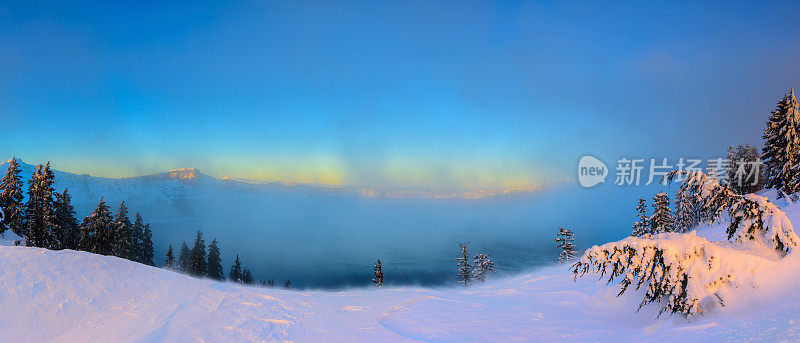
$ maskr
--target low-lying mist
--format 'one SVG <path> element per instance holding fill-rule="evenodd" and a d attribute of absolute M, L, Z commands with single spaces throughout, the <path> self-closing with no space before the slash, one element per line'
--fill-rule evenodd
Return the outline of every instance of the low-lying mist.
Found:
<path fill-rule="evenodd" d="M 500 275 L 554 263 L 558 253 L 553 240 L 559 226 L 570 228 L 575 232 L 577 248 L 583 249 L 592 244 L 629 235 L 630 217 L 635 198 L 632 194 L 624 194 L 625 201 L 608 201 L 612 189 L 585 190 L 572 186 L 563 186 L 520 198 L 484 200 L 390 199 L 343 196 L 291 195 L 281 193 L 244 197 L 211 197 L 185 200 L 184 206 L 196 214 L 191 219 L 152 223 L 157 264 L 162 264 L 168 245 L 172 244 L 176 254 L 183 240 L 191 247 L 197 230 L 202 230 L 206 244 L 218 239 L 226 274 L 237 253 L 258 280 L 274 279 L 277 286 L 290 277 L 293 285 L 300 288 L 336 288 L 369 285 L 375 260 L 381 258 L 386 283 L 430 286 L 456 283 L 457 241 L 470 241 L 470 254 L 489 253 Z"/>

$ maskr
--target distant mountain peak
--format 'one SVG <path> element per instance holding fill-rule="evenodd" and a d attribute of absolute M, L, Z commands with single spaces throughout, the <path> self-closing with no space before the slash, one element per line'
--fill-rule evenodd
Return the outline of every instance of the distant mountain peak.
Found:
<path fill-rule="evenodd" d="M 197 182 L 200 178 L 207 177 L 206 175 L 201 173 L 197 168 L 179 168 L 155 174 L 143 176 L 140 178 L 151 179 L 174 180 L 178 180 L 183 181 L 189 183 Z"/>
<path fill-rule="evenodd" d="M 199 178 L 201 174 L 197 168 L 180 168 L 164 172 L 165 175 L 172 179 L 189 180 L 194 180 Z"/>
<path fill-rule="evenodd" d="M 15 158 L 17 157 L 13 156 L 4 163 L 2 164 L 8 164 L 15 160 L 16 159 L 16 160 L 19 164 L 23 164 L 23 162 L 20 158 Z"/>

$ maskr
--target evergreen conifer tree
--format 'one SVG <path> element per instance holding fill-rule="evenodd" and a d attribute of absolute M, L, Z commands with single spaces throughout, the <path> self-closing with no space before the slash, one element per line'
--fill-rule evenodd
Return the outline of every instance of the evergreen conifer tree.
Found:
<path fill-rule="evenodd" d="M 288 279 L 286 280 L 283 287 L 287 289 L 289 289 L 293 287 L 293 284 L 290 278 L 286 278 Z"/>
<path fill-rule="evenodd" d="M 791 196 L 795 194 L 800 186 L 800 133 L 798 133 L 798 125 L 800 125 L 800 112 L 793 88 L 789 94 L 784 96 L 782 100 L 778 102 L 777 108 L 772 113 L 767 123 L 763 137 L 765 141 L 761 158 L 765 164 L 766 187 L 777 189 L 779 199 L 785 194 Z"/>
<path fill-rule="evenodd" d="M 26 221 L 25 235 L 27 246 L 40 247 L 51 249 L 57 249 L 60 245 L 54 233 L 55 219 L 55 206 L 53 196 L 54 175 L 48 163 L 43 167 L 41 164 L 37 166 L 36 170 L 31 179 L 28 192 L 28 200 L 25 211 Z"/>
<path fill-rule="evenodd" d="M 242 283 L 246 284 L 250 284 L 254 283 L 254 278 L 250 270 L 246 267 L 245 267 L 242 272 Z"/>
<path fill-rule="evenodd" d="M 557 243 L 557 247 L 561 249 L 558 260 L 560 264 L 561 263 L 569 261 L 575 257 L 576 253 L 574 245 L 574 235 L 571 230 L 566 230 L 563 228 L 559 228 L 559 231 L 556 236 L 555 240 Z"/>
<path fill-rule="evenodd" d="M 98 206 L 91 215 L 85 217 L 81 227 L 81 238 L 79 242 L 79 248 L 80 250 L 102 255 L 109 255 L 113 254 L 115 224 L 111 214 L 110 208 L 106 204 L 101 197 Z"/>
<path fill-rule="evenodd" d="M 13 156 L 8 165 L 6 171 L 0 182 L 0 208 L 4 213 L 3 223 L 7 224 L 3 227 L 10 229 L 20 237 L 24 237 L 24 220 L 25 216 L 23 202 L 23 190 L 22 192 L 23 183 L 20 176 L 19 164 Z M 0 228 L 0 235 L 6 229 Z"/>
<path fill-rule="evenodd" d="M 55 197 L 55 234 L 57 239 L 60 243 L 60 248 L 65 249 L 77 250 L 81 233 L 79 224 L 73 207 L 71 204 L 71 197 L 66 189 L 61 193 L 54 193 Z"/>
<path fill-rule="evenodd" d="M 137 212 L 133 223 L 129 231 L 130 239 L 130 243 L 129 252 L 130 260 L 153 266 L 154 250 L 152 240 L 152 232 L 149 227 L 149 224 L 144 223 L 141 214 Z"/>
<path fill-rule="evenodd" d="M 699 204 L 692 198 L 691 194 L 679 189 L 676 195 L 675 204 L 676 208 L 675 210 L 674 231 L 676 232 L 683 233 L 688 232 L 698 225 L 699 221 L 698 212 Z"/>
<path fill-rule="evenodd" d="M 178 258 L 177 262 L 179 270 L 183 272 L 187 272 L 189 258 L 190 252 L 188 246 L 184 240 L 180 249 Z"/>
<path fill-rule="evenodd" d="M 133 232 L 137 239 L 135 247 L 136 255 L 136 261 L 147 265 L 154 266 L 155 264 L 153 260 L 154 256 L 154 249 L 152 239 L 152 232 L 150 228 L 150 224 L 144 224 L 141 214 L 137 212 L 135 217 L 134 228 Z"/>
<path fill-rule="evenodd" d="M 662 192 L 657 194 L 653 198 L 653 204 L 654 212 L 650 219 L 650 224 L 653 235 L 655 234 L 673 231 L 673 221 L 672 212 L 670 206 L 670 202 L 668 194 Z"/>
<path fill-rule="evenodd" d="M 456 258 L 458 267 L 458 282 L 465 287 L 469 286 L 472 278 L 472 268 L 469 257 L 468 248 L 469 242 L 463 243 L 459 242 L 458 244 L 461 251 L 461 255 Z"/>
<path fill-rule="evenodd" d="M 743 144 L 739 144 L 735 149 L 731 145 L 728 150 L 728 160 L 730 161 L 725 184 L 727 184 L 734 193 L 742 195 L 747 194 L 754 193 L 763 189 L 762 164 L 758 148 L 747 143 Z"/>
<path fill-rule="evenodd" d="M 137 212 L 131 225 L 131 229 L 129 230 L 130 240 L 129 254 L 130 260 L 145 264 L 144 262 L 146 252 L 145 251 L 146 247 L 145 236 L 145 225 L 140 213 Z"/>
<path fill-rule="evenodd" d="M 128 210 L 123 201 L 119 206 L 118 212 L 115 218 L 113 245 L 113 255 L 119 257 L 135 261 L 137 261 L 138 252 L 136 249 L 136 238 L 134 234 L 133 224 L 132 224 L 128 215 Z"/>
<path fill-rule="evenodd" d="M 745 194 L 756 193 L 764 188 L 763 165 L 761 159 L 761 155 L 757 147 L 746 143 L 742 148 L 742 151 L 738 153 L 742 161 L 744 161 L 744 165 L 740 165 L 741 171 L 737 170 L 736 172 L 744 175 L 741 184 L 740 190 L 741 194 Z"/>
<path fill-rule="evenodd" d="M 486 280 L 489 276 L 491 274 L 495 272 L 493 263 L 490 258 L 490 254 L 479 254 L 474 256 L 474 262 L 473 279 L 477 281 L 482 282 Z"/>
<path fill-rule="evenodd" d="M 374 277 L 372 281 L 376 287 L 382 287 L 383 281 L 383 276 L 382 267 L 380 259 L 379 258 L 374 266 Z"/>
<path fill-rule="evenodd" d="M 636 236 L 636 237 L 651 233 L 650 223 L 649 219 L 647 215 L 647 211 L 646 200 L 640 196 L 636 210 L 637 212 L 637 219 L 633 226 L 632 236 Z"/>
<path fill-rule="evenodd" d="M 223 268 L 221 264 L 220 252 L 216 238 L 210 244 L 208 248 L 207 271 L 206 276 L 212 279 L 217 280 L 225 280 Z"/>
<path fill-rule="evenodd" d="M 194 276 L 206 276 L 206 266 L 207 264 L 206 259 L 205 242 L 202 237 L 202 232 L 198 230 L 193 248 L 190 251 L 187 266 L 187 273 Z"/>
<path fill-rule="evenodd" d="M 237 254 L 234 262 L 231 267 L 229 274 L 229 280 L 240 283 L 243 282 L 242 277 L 242 267 L 240 259 L 238 254 Z"/>
<path fill-rule="evenodd" d="M 164 267 L 168 269 L 173 269 L 175 266 L 175 259 L 173 251 L 172 245 L 170 244 L 167 251 L 165 261 Z"/>

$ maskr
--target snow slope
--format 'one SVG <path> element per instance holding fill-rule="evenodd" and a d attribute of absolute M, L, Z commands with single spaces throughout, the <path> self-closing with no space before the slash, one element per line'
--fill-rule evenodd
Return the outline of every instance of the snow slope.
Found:
<path fill-rule="evenodd" d="M 71 251 L 51 251 L 35 248 L 0 246 L 0 342 L 148 342 L 171 341 L 257 342 L 284 341 L 307 342 L 403 342 L 407 341 L 456 342 L 604 341 L 727 340 L 800 341 L 800 298 L 796 294 L 800 263 L 795 260 L 780 261 L 756 289 L 741 289 L 738 297 L 724 308 L 711 308 L 702 316 L 689 321 L 679 316 L 656 318 L 657 306 L 649 306 L 635 313 L 641 294 L 635 293 L 616 298 L 617 289 L 588 276 L 574 281 L 564 265 L 549 267 L 513 278 L 492 281 L 471 288 L 439 289 L 400 288 L 360 289 L 338 292 L 306 291 L 300 292 L 243 286 L 198 279 L 116 258 Z M 796 218 L 800 211 L 795 208 L 790 217 Z"/>
<path fill-rule="evenodd" d="M 800 339 L 800 300 L 795 296 L 780 300 L 761 293 L 725 312 L 714 312 L 692 322 L 676 317 L 655 318 L 654 307 L 635 313 L 637 297 L 615 298 L 615 290 L 587 279 L 574 283 L 562 266 L 547 268 L 537 272 L 468 289 L 374 289 L 339 292 L 298 292 L 247 287 L 198 279 L 118 259 L 71 251 L 57 252 L 25 247 L 0 247 L 0 342 L 138 342 L 176 341 L 252 342 L 275 341 L 318 342 L 326 341 L 355 342 L 402 342 L 407 341 L 454 342 L 477 341 L 510 342 L 584 340 L 619 341 L 678 339 L 686 341 L 747 339 L 775 341 Z"/>
<path fill-rule="evenodd" d="M 709 305 L 703 315 L 688 320 L 678 315 L 656 317 L 659 306 L 651 305 L 635 312 L 642 297 L 642 290 L 616 297 L 618 289 L 590 275 L 574 281 L 566 265 L 551 266 L 511 278 L 495 280 L 468 288 L 410 288 L 356 289 L 338 292 L 267 289 L 196 279 L 170 271 L 146 266 L 116 258 L 71 251 L 51 251 L 35 248 L 0 246 L 0 342 L 179 342 L 200 341 L 223 342 L 408 342 L 413 341 L 446 342 L 619 341 L 800 341 L 800 298 L 796 294 L 800 278 L 800 260 L 794 255 L 775 259 L 762 251 L 745 249 L 734 258 L 759 258 L 758 268 L 739 271 L 750 274 L 747 282 L 726 294 L 725 307 Z M 698 234 L 712 241 L 723 240 L 723 225 L 700 229 Z M 790 220 L 800 223 L 800 205 L 783 205 Z"/>

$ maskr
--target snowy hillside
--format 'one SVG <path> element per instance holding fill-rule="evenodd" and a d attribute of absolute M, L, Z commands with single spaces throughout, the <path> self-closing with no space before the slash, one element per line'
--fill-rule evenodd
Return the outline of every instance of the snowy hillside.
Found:
<path fill-rule="evenodd" d="M 597 280 L 597 276 L 587 275 L 575 281 L 565 265 L 559 265 L 465 289 L 373 288 L 336 292 L 308 291 L 299 292 L 251 287 L 202 280 L 116 258 L 71 251 L 50 251 L 33 248 L 1 246 L 0 252 L 0 342 L 40 341 L 79 342 L 219 341 L 242 342 L 282 341 L 401 342 L 407 341 L 454 342 L 477 341 L 507 342 L 550 341 L 716 341 L 725 340 L 800 341 L 800 298 L 795 296 L 797 283 L 800 279 L 800 261 L 792 255 L 779 259 L 757 250 L 726 250 L 730 258 L 753 258 L 760 261 L 736 273 L 744 281 L 725 295 L 725 306 L 708 306 L 704 314 L 688 320 L 679 315 L 657 317 L 658 306 L 651 304 L 636 312 L 643 291 L 632 292 L 617 299 L 618 288 Z M 698 235 L 724 244 L 724 224 L 699 230 Z M 791 221 L 800 222 L 800 204 L 783 207 Z"/>

